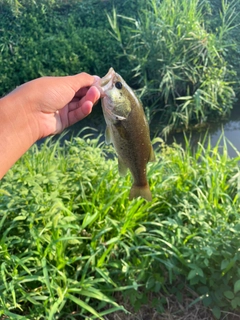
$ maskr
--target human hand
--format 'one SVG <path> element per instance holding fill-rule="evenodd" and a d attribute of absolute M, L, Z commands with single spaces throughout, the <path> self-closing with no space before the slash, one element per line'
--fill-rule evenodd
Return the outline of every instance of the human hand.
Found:
<path fill-rule="evenodd" d="M 93 105 L 96 103 L 100 96 L 98 89 L 91 85 L 96 81 L 96 77 L 90 75 L 86 73 L 81 73 L 73 76 L 57 77 L 42 77 L 29 82 L 15 89 L 9 96 L 13 96 L 19 102 L 18 111 L 21 111 L 25 113 L 25 125 L 28 125 L 31 131 L 35 131 L 33 134 L 37 140 L 46 136 L 62 132 L 65 128 L 73 124 L 82 119 L 91 113 Z"/>
<path fill-rule="evenodd" d="M 97 78 L 85 73 L 81 73 L 75 76 L 57 77 L 43 77 L 29 82 L 22 85 L 0 100 L 0 179 L 15 162 L 39 139 L 53 134 L 60 133 L 62 130 L 87 116 L 91 111 L 94 104 L 100 98 L 100 91 L 93 85 Z"/>

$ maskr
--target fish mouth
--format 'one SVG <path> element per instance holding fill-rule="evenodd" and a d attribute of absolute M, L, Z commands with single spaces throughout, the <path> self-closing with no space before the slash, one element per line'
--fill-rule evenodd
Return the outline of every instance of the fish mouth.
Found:
<path fill-rule="evenodd" d="M 100 85 L 103 87 L 107 85 L 113 78 L 113 77 L 115 74 L 115 72 L 113 68 L 111 67 L 108 72 L 104 77 L 100 79 Z"/>
<path fill-rule="evenodd" d="M 112 84 L 115 73 L 114 69 L 111 67 L 108 72 L 105 76 L 97 80 L 93 85 L 93 86 L 97 87 L 97 88 L 100 92 L 101 97 L 102 97 L 106 96 L 105 92 L 112 87 Z"/>

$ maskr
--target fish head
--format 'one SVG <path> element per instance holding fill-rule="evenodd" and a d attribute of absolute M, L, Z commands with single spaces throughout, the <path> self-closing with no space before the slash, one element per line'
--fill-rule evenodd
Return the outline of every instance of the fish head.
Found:
<path fill-rule="evenodd" d="M 103 110 L 105 117 L 108 122 L 112 122 L 119 121 L 127 119 L 131 111 L 131 102 L 134 97 L 131 89 L 119 74 L 115 72 L 113 68 L 110 68 L 107 74 L 102 78 L 97 81 L 94 85 L 99 89 L 101 96 Z"/>

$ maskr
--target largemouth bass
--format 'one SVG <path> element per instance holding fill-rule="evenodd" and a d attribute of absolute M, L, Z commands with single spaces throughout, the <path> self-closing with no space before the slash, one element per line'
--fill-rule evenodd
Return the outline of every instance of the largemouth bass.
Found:
<path fill-rule="evenodd" d="M 125 176 L 129 168 L 134 180 L 130 193 L 129 200 L 140 196 L 149 201 L 153 199 L 149 187 L 146 171 L 146 166 L 149 161 L 155 161 L 155 157 L 150 138 L 149 128 L 141 102 L 136 96 L 131 88 L 127 84 L 120 75 L 115 72 L 111 67 L 109 71 L 104 77 L 100 79 L 94 84 L 99 90 L 101 94 L 101 102 L 104 116 L 106 123 L 106 134 L 105 132 L 106 143 L 113 143 L 113 144 L 118 156 L 118 168 L 121 176 Z"/>

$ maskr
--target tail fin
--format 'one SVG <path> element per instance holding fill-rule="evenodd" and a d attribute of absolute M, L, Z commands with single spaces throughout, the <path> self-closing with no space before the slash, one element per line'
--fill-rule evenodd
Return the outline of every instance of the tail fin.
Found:
<path fill-rule="evenodd" d="M 147 200 L 148 201 L 152 201 L 152 197 L 150 189 L 148 184 L 144 186 L 138 186 L 133 184 L 131 189 L 130 192 L 129 199 L 132 200 L 134 198 L 141 197 Z"/>

